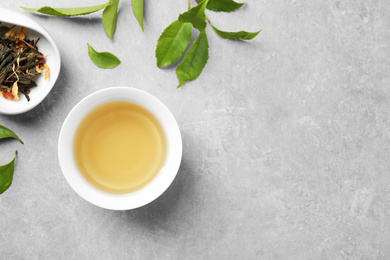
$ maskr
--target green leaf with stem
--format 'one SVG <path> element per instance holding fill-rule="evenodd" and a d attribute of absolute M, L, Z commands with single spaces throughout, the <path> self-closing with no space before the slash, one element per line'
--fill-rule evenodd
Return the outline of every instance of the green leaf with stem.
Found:
<path fill-rule="evenodd" d="M 13 179 L 14 169 L 15 160 L 17 153 L 17 151 L 15 151 L 15 154 L 13 160 L 9 163 L 5 165 L 0 166 L 0 194 L 1 194 L 9 188 L 11 184 Z"/>
<path fill-rule="evenodd" d="M 205 31 L 201 31 L 186 53 L 182 61 L 178 66 L 176 70 L 176 74 L 179 81 L 179 84 L 177 88 L 181 87 L 185 82 L 193 80 L 198 77 L 205 66 L 208 60 L 209 55 L 208 54 L 208 50 L 209 46 L 207 36 Z"/>
<path fill-rule="evenodd" d="M 135 16 L 142 30 L 143 31 L 144 31 L 143 24 L 144 6 L 144 0 L 131 0 L 132 9 Z"/>
<path fill-rule="evenodd" d="M 188 11 L 180 15 L 178 20 L 182 22 L 187 22 L 192 23 L 193 26 L 200 31 L 206 30 L 205 29 L 207 25 L 206 22 L 205 9 L 209 0 L 205 0 L 202 2 Z"/>
<path fill-rule="evenodd" d="M 232 0 L 209 0 L 209 2 L 207 5 L 207 9 L 214 11 L 221 12 L 230 12 L 238 9 L 242 7 L 245 3 L 238 3 Z"/>
<path fill-rule="evenodd" d="M 7 128 L 1 125 L 0 126 L 0 139 L 5 138 L 12 138 L 17 139 L 21 144 L 25 144 L 23 142 L 14 132 Z"/>
<path fill-rule="evenodd" d="M 61 17 L 66 17 L 82 15 L 90 14 L 91 13 L 96 12 L 105 8 L 110 4 L 110 1 L 100 5 L 86 7 L 66 8 L 54 8 L 47 6 L 46 6 L 39 8 L 31 8 L 23 7 L 21 6 L 22 9 L 33 12 L 37 12 L 49 15 Z"/>
<path fill-rule="evenodd" d="M 101 68 L 107 69 L 111 69 L 114 68 L 120 64 L 121 62 L 116 56 L 108 52 L 99 52 L 95 51 L 88 43 L 88 54 L 90 58 L 95 64 Z"/>
<path fill-rule="evenodd" d="M 218 29 L 211 24 L 210 24 L 214 31 L 221 37 L 226 39 L 239 40 L 250 40 L 256 37 L 262 30 L 255 32 L 237 31 L 239 32 L 230 32 L 222 31 Z"/>
<path fill-rule="evenodd" d="M 117 20 L 117 13 L 119 2 L 121 0 L 114 0 L 109 2 L 111 3 L 107 6 L 105 8 L 102 15 L 102 21 L 103 27 L 107 35 L 111 40 L 112 38 L 116 28 Z"/>
<path fill-rule="evenodd" d="M 157 43 L 156 52 L 157 66 L 160 68 L 171 64 L 178 60 L 181 57 L 190 41 L 192 32 L 192 23 L 184 23 L 180 21 L 176 20 L 167 27 L 163 32 L 159 38 Z"/>

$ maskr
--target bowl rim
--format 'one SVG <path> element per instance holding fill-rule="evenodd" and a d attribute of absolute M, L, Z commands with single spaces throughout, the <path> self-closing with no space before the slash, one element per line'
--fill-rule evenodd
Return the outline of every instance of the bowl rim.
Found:
<path fill-rule="evenodd" d="M 5 109 L 0 106 L 0 114 L 11 115 L 15 115 L 24 113 L 34 108 L 40 104 L 48 95 L 51 91 L 55 84 L 58 78 L 61 68 L 61 57 L 59 49 L 54 40 L 47 30 L 40 24 L 31 18 L 25 15 L 8 9 L 0 8 L 0 13 L 5 15 L 0 18 L 0 22 L 8 24 L 13 24 L 17 26 L 21 26 L 25 27 L 27 31 L 32 31 L 40 35 L 46 39 L 52 50 L 54 54 L 49 57 L 54 57 L 50 62 L 55 66 L 51 66 L 49 80 L 48 84 L 44 86 L 45 89 L 37 96 L 29 102 L 27 100 L 11 101 L 4 99 L 5 102 L 13 102 L 12 107 Z M 15 22 L 6 21 L 9 19 L 18 20 Z M 38 44 L 42 43 L 42 39 Z M 15 102 L 18 105 L 14 105 Z"/>
<path fill-rule="evenodd" d="M 155 200 L 166 191 L 176 177 L 181 163 L 182 155 L 182 139 L 179 127 L 176 120 L 169 109 L 158 99 L 154 96 L 145 91 L 136 88 L 123 86 L 103 88 L 85 97 L 74 106 L 65 119 L 59 134 L 58 145 L 58 156 L 61 170 L 65 178 L 74 191 L 84 199 L 94 205 L 103 208 L 113 210 L 127 210 L 141 207 Z M 138 190 L 125 194 L 116 194 L 107 192 L 99 189 L 87 181 L 76 165 L 73 153 L 73 144 L 75 133 L 81 121 L 94 109 L 104 104 L 117 101 L 126 101 L 140 105 L 154 115 L 159 122 L 164 132 L 167 145 L 166 158 L 164 164 L 154 179 L 145 186 Z"/>

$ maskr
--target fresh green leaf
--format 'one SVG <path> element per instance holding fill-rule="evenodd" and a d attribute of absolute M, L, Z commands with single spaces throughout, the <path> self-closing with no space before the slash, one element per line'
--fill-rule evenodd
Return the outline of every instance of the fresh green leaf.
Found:
<path fill-rule="evenodd" d="M 103 9 L 109 5 L 109 1 L 105 3 L 100 5 L 86 7 L 66 8 L 54 8 L 47 6 L 45 6 L 41 8 L 32 8 L 22 7 L 21 5 L 21 8 L 28 11 L 37 12 L 49 15 L 61 17 L 68 17 L 73 16 L 84 15 L 99 11 L 99 10 Z"/>
<path fill-rule="evenodd" d="M 15 151 L 15 155 L 12 161 L 6 165 L 0 166 L 0 194 L 1 194 L 8 189 L 12 182 L 14 170 L 14 166 L 15 160 L 17 153 L 17 151 Z"/>
<path fill-rule="evenodd" d="M 185 50 L 190 40 L 192 32 L 192 23 L 184 23 L 180 21 L 176 20 L 167 27 L 163 32 L 159 38 L 157 44 L 156 50 L 157 66 L 160 68 L 169 65 L 173 63 L 181 57 Z"/>
<path fill-rule="evenodd" d="M 95 51 L 88 43 L 88 54 L 91 60 L 98 66 L 105 69 L 109 69 L 114 68 L 120 64 L 121 62 L 116 56 L 108 52 L 99 52 Z"/>
<path fill-rule="evenodd" d="M 1 125 L 0 126 L 0 139 L 5 138 L 14 138 L 18 140 L 21 144 L 25 144 L 23 142 L 14 132 L 7 128 Z"/>
<path fill-rule="evenodd" d="M 246 3 L 238 3 L 232 0 L 209 0 L 209 2 L 207 5 L 207 9 L 214 11 L 221 12 L 230 12 L 238 9 L 244 5 Z"/>
<path fill-rule="evenodd" d="M 138 22 L 141 27 L 142 31 L 144 31 L 143 24 L 143 20 L 144 4 L 144 0 L 132 0 L 131 2 L 132 8 L 134 15 L 136 18 Z"/>
<path fill-rule="evenodd" d="M 179 81 L 179 84 L 177 88 L 181 87 L 185 82 L 193 80 L 198 77 L 205 66 L 208 60 L 208 48 L 209 48 L 207 36 L 205 31 L 202 31 L 195 40 L 185 55 L 182 61 L 178 66 L 176 70 L 177 77 Z"/>
<path fill-rule="evenodd" d="M 201 31 L 205 30 L 207 24 L 206 23 L 205 9 L 209 0 L 205 0 L 202 2 L 188 11 L 180 15 L 178 20 L 185 23 L 185 22 L 192 23 L 195 28 Z"/>
<path fill-rule="evenodd" d="M 214 30 L 217 34 L 223 38 L 235 40 L 250 40 L 256 37 L 261 31 L 261 30 L 257 32 L 245 32 L 247 31 L 230 32 L 222 31 L 216 28 L 212 25 L 211 25 Z"/>
<path fill-rule="evenodd" d="M 105 8 L 102 15 L 102 23 L 105 31 L 107 35 L 111 40 L 112 38 L 116 28 L 117 20 L 117 12 L 119 1 L 120 0 L 115 0 L 112 2 L 107 6 Z"/>

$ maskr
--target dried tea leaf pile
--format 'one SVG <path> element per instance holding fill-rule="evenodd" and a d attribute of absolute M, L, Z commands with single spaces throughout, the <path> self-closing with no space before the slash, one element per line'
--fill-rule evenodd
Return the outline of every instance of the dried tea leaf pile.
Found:
<path fill-rule="evenodd" d="M 23 26 L 17 34 L 13 28 L 4 27 L 0 27 L 0 93 L 3 97 L 13 101 L 19 100 L 19 94 L 22 93 L 29 102 L 30 100 L 29 94 L 31 88 L 37 86 L 34 80 L 35 76 L 41 74 L 44 68 L 45 70 L 45 80 L 47 79 L 49 72 L 49 68 L 45 62 L 46 60 L 43 54 L 38 51 L 37 45 L 39 38 L 37 40 L 25 39 L 25 29 Z"/>

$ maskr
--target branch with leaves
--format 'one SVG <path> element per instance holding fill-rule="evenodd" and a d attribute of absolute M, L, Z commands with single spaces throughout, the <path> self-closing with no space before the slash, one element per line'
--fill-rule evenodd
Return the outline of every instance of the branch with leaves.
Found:
<path fill-rule="evenodd" d="M 209 55 L 209 45 L 206 31 L 207 21 L 214 31 L 222 38 L 234 40 L 250 40 L 256 37 L 262 31 L 252 32 L 241 31 L 235 32 L 230 32 L 217 29 L 205 15 L 205 9 L 217 12 L 232 12 L 242 7 L 246 3 L 238 3 L 233 0 L 205 0 L 201 1 L 195 0 L 197 5 L 191 8 L 190 0 L 188 0 L 188 8 L 189 10 L 179 15 L 178 19 L 169 25 L 162 33 L 158 40 L 156 47 L 156 52 L 157 66 L 161 68 L 171 64 L 179 60 L 184 55 L 182 60 L 176 69 L 176 74 L 179 81 L 178 88 L 182 86 L 188 81 L 193 80 L 199 76 L 208 61 Z M 46 6 L 38 9 L 21 7 L 26 10 L 61 17 L 66 17 L 90 14 L 103 9 L 102 22 L 105 31 L 108 37 L 112 38 L 116 28 L 119 0 L 111 0 L 103 4 L 95 6 L 72 8 L 54 8 Z M 106 52 L 96 52 L 88 43 L 88 52 L 89 56 L 94 63 L 101 68 L 114 68 L 120 64 L 120 60 L 113 54 Z M 143 22 L 144 0 L 131 0 L 133 12 L 143 32 Z M 186 50 L 190 42 L 193 28 L 197 29 L 199 33 L 195 40 L 187 50 Z"/>
<path fill-rule="evenodd" d="M 248 40 L 252 39 L 258 35 L 260 31 L 251 33 L 246 31 L 234 32 L 228 32 L 222 31 L 216 28 L 205 15 L 206 8 L 218 12 L 230 12 L 239 9 L 244 3 L 237 3 L 232 0 L 203 0 L 201 3 L 197 1 L 198 5 L 192 8 L 189 0 L 189 9 L 187 12 L 180 14 L 179 18 L 168 26 L 161 35 L 157 43 L 156 52 L 157 66 L 160 68 L 171 64 L 177 61 L 184 53 L 190 41 L 193 28 L 197 29 L 199 33 L 195 40 L 191 45 L 176 69 L 176 74 L 179 81 L 178 88 L 182 86 L 185 82 L 193 80 L 199 76 L 208 61 L 209 55 L 209 46 L 206 31 L 207 21 L 217 34 L 222 37 L 227 39 L 242 40 Z"/>

